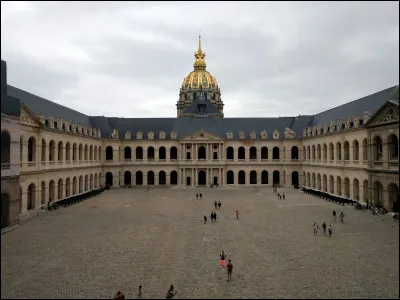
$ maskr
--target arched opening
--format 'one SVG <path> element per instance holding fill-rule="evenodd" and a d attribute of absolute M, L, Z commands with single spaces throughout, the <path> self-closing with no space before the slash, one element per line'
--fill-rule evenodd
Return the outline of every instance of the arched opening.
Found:
<path fill-rule="evenodd" d="M 227 147 L 226 153 L 227 157 L 227 160 L 233 160 L 234 158 L 234 152 L 233 147 Z"/>
<path fill-rule="evenodd" d="M 36 160 L 36 141 L 34 137 L 30 137 L 28 141 L 28 162 L 32 162 Z"/>
<path fill-rule="evenodd" d="M 352 148 L 353 146 L 353 161 L 358 161 L 359 159 L 359 144 L 357 140 L 354 140 L 353 143 Z"/>
<path fill-rule="evenodd" d="M 324 192 L 327 192 L 327 177 L 324 173 L 323 178 L 323 182 L 322 187 Z"/>
<path fill-rule="evenodd" d="M 333 143 L 330 143 L 329 146 L 329 150 L 330 158 L 329 156 L 330 161 L 334 161 L 334 147 Z"/>
<path fill-rule="evenodd" d="M 143 185 L 143 173 L 141 171 L 137 171 L 136 174 L 136 185 Z"/>
<path fill-rule="evenodd" d="M 368 144 L 367 139 L 366 137 L 363 141 L 363 161 L 368 161 Z"/>
<path fill-rule="evenodd" d="M 42 181 L 41 184 L 41 203 L 42 205 L 46 203 L 46 199 L 45 196 L 46 192 L 46 188 L 45 181 Z"/>
<path fill-rule="evenodd" d="M 383 155 L 383 146 L 382 139 L 378 136 L 376 136 L 373 141 L 374 156 L 374 160 L 377 161 L 382 161 Z"/>
<path fill-rule="evenodd" d="M 312 160 L 315 160 L 316 158 L 316 152 L 315 145 L 312 145 Z"/>
<path fill-rule="evenodd" d="M 58 149 L 58 161 L 61 162 L 63 161 L 63 143 L 60 141 L 58 144 L 57 151 Z"/>
<path fill-rule="evenodd" d="M 279 160 L 280 155 L 280 151 L 278 147 L 274 147 L 273 150 L 273 159 L 275 160 Z"/>
<path fill-rule="evenodd" d="M 320 190 L 321 190 L 321 176 L 319 173 L 317 176 L 317 189 Z"/>
<path fill-rule="evenodd" d="M 59 179 L 57 187 L 57 191 L 58 191 L 57 195 L 57 199 L 62 199 L 63 197 L 63 188 L 64 188 L 63 184 L 63 180 L 61 179 Z"/>
<path fill-rule="evenodd" d="M 257 151 L 256 146 L 255 148 L 254 146 L 250 148 L 249 152 L 250 160 L 256 160 L 257 158 Z"/>
<path fill-rule="evenodd" d="M 245 173 L 242 169 L 240 172 L 239 170 L 238 177 L 238 183 L 240 184 L 244 184 L 242 185 L 246 184 L 245 179 Z"/>
<path fill-rule="evenodd" d="M 374 196 L 373 201 L 374 199 L 374 205 L 380 208 L 383 207 L 383 188 L 382 184 L 378 181 L 376 181 L 373 186 L 373 192 Z"/>
<path fill-rule="evenodd" d="M 178 181 L 177 171 L 176 173 L 176 171 L 172 171 L 170 174 L 170 185 L 177 185 Z"/>
<path fill-rule="evenodd" d="M 341 177 L 338 176 L 337 179 L 337 190 L 336 194 L 340 196 L 342 195 L 341 184 Z"/>
<path fill-rule="evenodd" d="M 76 195 L 78 192 L 78 185 L 77 178 L 75 177 L 73 177 L 73 184 L 72 182 L 73 188 L 73 195 Z"/>
<path fill-rule="evenodd" d="M 70 158 L 71 147 L 69 142 L 67 142 L 65 148 L 66 154 L 65 152 L 66 161 L 70 161 L 71 157 Z"/>
<path fill-rule="evenodd" d="M 101 161 L 102 161 L 102 148 L 103 147 L 99 146 L 98 153 L 98 160 Z M 100 178 L 99 179 L 100 181 Z"/>
<path fill-rule="evenodd" d="M 44 162 L 46 161 L 46 143 L 45 139 L 42 139 L 41 152 L 41 161 Z"/>
<path fill-rule="evenodd" d="M 291 149 L 291 159 L 294 160 L 298 160 L 299 157 L 298 148 L 297 146 L 293 146 Z"/>
<path fill-rule="evenodd" d="M 113 186 L 113 174 L 111 172 L 107 172 L 106 175 L 106 185 Z"/>
<path fill-rule="evenodd" d="M 113 148 L 111 146 L 107 146 L 106 149 L 106 160 L 113 160 Z"/>
<path fill-rule="evenodd" d="M 90 145 L 89 150 L 89 160 L 92 161 L 93 159 L 93 147 L 94 146 Z"/>
<path fill-rule="evenodd" d="M 264 160 L 268 159 L 268 148 L 266 147 L 262 147 L 261 150 L 261 159 L 266 159 Z"/>
<path fill-rule="evenodd" d="M 124 174 L 124 185 L 131 185 L 131 172 L 129 171 L 125 171 Z"/>
<path fill-rule="evenodd" d="M 311 187 L 311 176 L 309 172 L 307 174 L 307 186 L 310 187 Z"/>
<path fill-rule="evenodd" d="M 173 147 L 170 148 L 170 160 L 177 160 L 177 155 L 178 157 L 177 152 L 177 148 L 173 146 Z"/>
<path fill-rule="evenodd" d="M 166 183 L 166 173 L 164 171 L 160 171 L 159 174 L 159 185 L 165 185 Z"/>
<path fill-rule="evenodd" d="M 310 146 L 307 146 L 307 159 L 310 160 L 311 158 L 311 153 Z"/>
<path fill-rule="evenodd" d="M 66 179 L 65 190 L 65 197 L 69 197 L 70 195 L 70 189 L 71 181 L 69 177 Z"/>
<path fill-rule="evenodd" d="M 78 155 L 79 153 L 79 161 L 82 161 L 83 159 L 83 148 L 82 144 L 79 144 L 79 148 L 78 153 L 79 151 Z"/>
<path fill-rule="evenodd" d="M 136 150 L 136 160 L 143 160 L 143 148 L 141 147 L 137 147 Z"/>
<path fill-rule="evenodd" d="M 317 160 L 319 160 L 320 162 L 321 158 L 321 146 L 319 143 L 317 146 Z"/>
<path fill-rule="evenodd" d="M 198 173 L 198 185 L 206 185 L 206 172 L 204 170 L 200 170 Z"/>
<path fill-rule="evenodd" d="M 312 188 L 315 189 L 316 187 L 316 177 L 315 173 L 312 173 Z"/>
<path fill-rule="evenodd" d="M 344 143 L 344 160 L 350 160 L 350 148 L 349 143 L 350 142 L 346 141 Z"/>
<path fill-rule="evenodd" d="M 276 170 L 273 173 L 273 184 L 275 185 L 279 185 L 280 183 L 280 172 Z"/>
<path fill-rule="evenodd" d="M 334 194 L 334 178 L 331 174 L 329 178 L 329 192 L 330 194 Z"/>
<path fill-rule="evenodd" d="M 305 171 L 304 173 L 303 171 L 302 178 L 302 184 L 303 186 L 307 186 L 306 175 Z"/>
<path fill-rule="evenodd" d="M 81 175 L 79 178 L 79 193 L 82 193 L 83 191 L 83 178 Z"/>
<path fill-rule="evenodd" d="M 336 144 L 336 159 L 339 163 L 342 159 L 342 153 L 341 144 L 342 143 L 338 142 Z"/>
<path fill-rule="evenodd" d="M 233 171 L 228 171 L 227 174 L 227 184 L 234 184 L 234 175 Z"/>
<path fill-rule="evenodd" d="M 131 160 L 132 156 L 132 152 L 131 147 L 127 146 L 124 149 L 124 159 L 127 160 Z"/>
<path fill-rule="evenodd" d="M 323 149 L 322 158 L 324 162 L 326 162 L 328 157 L 327 152 L 327 145 L 325 144 L 323 144 Z"/>
<path fill-rule="evenodd" d="M 84 148 L 84 160 L 87 161 L 88 159 L 88 145 L 85 145 Z"/>
<path fill-rule="evenodd" d="M 206 150 L 204 146 L 200 146 L 198 149 L 198 159 L 206 159 Z"/>
<path fill-rule="evenodd" d="M 98 151 L 97 144 L 94 148 L 94 161 L 98 161 Z"/>
<path fill-rule="evenodd" d="M 98 188 L 98 177 L 97 172 L 94 176 L 94 188 Z"/>
<path fill-rule="evenodd" d="M 399 212 L 399 190 L 398 186 L 394 183 L 390 183 L 388 187 L 389 199 L 389 210 L 393 211 L 394 212 Z"/>
<path fill-rule="evenodd" d="M 357 178 L 356 177 L 353 181 L 353 199 L 356 200 L 360 200 L 359 197 L 359 188 L 360 190 L 359 182 Z"/>
<path fill-rule="evenodd" d="M 89 187 L 91 191 L 93 188 L 93 174 L 90 174 L 90 184 Z"/>
<path fill-rule="evenodd" d="M 147 176 L 147 185 L 154 185 L 155 180 L 154 179 L 154 172 L 152 171 L 148 171 Z"/>
<path fill-rule="evenodd" d="M 305 145 L 303 148 L 303 160 L 306 160 L 307 156 L 306 153 L 307 155 L 307 151 Z"/>
<path fill-rule="evenodd" d="M 254 170 L 253 169 L 250 173 L 250 184 L 257 184 L 257 172 Z"/>
<path fill-rule="evenodd" d="M 9 169 L 10 167 L 10 155 L 11 151 L 10 144 L 11 146 L 10 136 L 8 132 L 6 131 L 1 131 L 1 168 L 4 169 Z M 6 197 L 4 201 L 7 201 L 7 205 L 9 205 L 9 198 L 8 194 L 3 194 L 2 195 L 2 200 L 3 202 L 3 195 Z M 2 215 L 2 229 L 3 227 L 3 213 Z M 7 225 L 5 226 L 8 226 L 8 214 L 7 217 Z"/>
<path fill-rule="evenodd" d="M 394 161 L 398 160 L 399 158 L 399 151 L 398 146 L 399 148 L 398 140 L 397 136 L 393 134 L 389 136 L 388 145 L 389 143 L 389 160 Z"/>
<path fill-rule="evenodd" d="M 75 143 L 73 144 L 72 157 L 73 161 L 76 161 L 77 159 L 77 144 Z"/>
<path fill-rule="evenodd" d="M 89 180 L 88 175 L 85 175 L 85 191 L 88 191 L 89 185 Z"/>
<path fill-rule="evenodd" d="M 155 152 L 153 147 L 151 145 L 149 148 L 148 146 L 147 153 L 147 159 L 150 160 L 154 160 L 155 156 Z"/>
<path fill-rule="evenodd" d="M 291 177 L 292 181 L 292 185 L 299 185 L 299 175 L 297 171 L 293 171 Z"/>
<path fill-rule="evenodd" d="M 4 228 L 8 226 L 9 224 L 9 219 L 10 203 L 10 199 L 8 194 L 6 193 L 2 193 L 1 196 L 1 228 Z M 3 135 L 2 136 L 1 138 L 3 139 Z M 3 134 L 3 132 L 1 133 Z M 2 141 L 3 143 L 3 140 Z"/>
<path fill-rule="evenodd" d="M 54 201 L 55 199 L 55 184 L 54 180 L 51 180 L 49 184 L 49 202 Z"/>
<path fill-rule="evenodd" d="M 166 151 L 165 147 L 159 147 L 159 160 L 165 160 L 166 158 Z"/>
<path fill-rule="evenodd" d="M 268 184 L 268 171 L 264 170 L 263 172 L 262 170 L 261 177 L 261 184 Z"/>
<path fill-rule="evenodd" d="M 348 177 L 345 177 L 344 182 L 344 196 L 348 198 L 350 198 L 350 182 Z"/>
<path fill-rule="evenodd" d="M 243 147 L 239 147 L 238 150 L 238 159 L 243 160 L 245 159 L 245 148 Z"/>
<path fill-rule="evenodd" d="M 369 203 L 368 187 L 368 180 L 364 180 L 363 183 L 363 200 L 365 203 Z"/>

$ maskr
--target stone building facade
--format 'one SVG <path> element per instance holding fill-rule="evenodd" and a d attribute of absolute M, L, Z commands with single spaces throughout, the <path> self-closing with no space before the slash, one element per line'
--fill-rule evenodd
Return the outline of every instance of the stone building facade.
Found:
<path fill-rule="evenodd" d="M 398 86 L 393 87 L 312 116 L 273 118 L 224 118 L 220 90 L 214 77 L 207 72 L 200 41 L 193 72 L 184 79 L 177 105 L 177 118 L 146 119 L 112 118 L 88 116 L 6 84 L 6 64 L 2 60 L 2 227 L 17 222 L 20 217 L 42 208 L 50 201 L 54 201 L 106 185 L 114 187 L 181 186 L 268 186 L 277 185 L 290 187 L 297 184 L 385 207 L 389 210 L 398 210 L 399 200 L 399 97 Z M 18 105 L 19 112 L 15 113 L 12 108 Z M 3 98 L 9 99 L 3 108 Z M 8 212 L 3 218 L 3 208 Z"/>

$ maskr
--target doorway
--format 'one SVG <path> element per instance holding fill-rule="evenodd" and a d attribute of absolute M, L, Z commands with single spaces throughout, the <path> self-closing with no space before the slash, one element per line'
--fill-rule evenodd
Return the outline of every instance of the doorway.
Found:
<path fill-rule="evenodd" d="M 218 177 L 214 176 L 213 180 L 213 184 L 216 185 L 218 184 Z"/>
<path fill-rule="evenodd" d="M 191 185 L 191 177 L 186 177 L 186 185 L 189 186 Z"/>
<path fill-rule="evenodd" d="M 198 185 L 206 185 L 206 172 L 202 170 L 200 172 L 199 170 L 198 177 Z"/>

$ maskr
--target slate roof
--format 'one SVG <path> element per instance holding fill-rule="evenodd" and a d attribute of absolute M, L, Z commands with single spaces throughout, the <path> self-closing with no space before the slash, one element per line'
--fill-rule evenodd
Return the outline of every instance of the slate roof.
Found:
<path fill-rule="evenodd" d="M 396 97 L 396 89 L 397 91 L 397 100 L 398 98 L 398 85 L 393 87 L 389 88 L 370 95 L 350 102 L 328 110 L 315 115 L 312 124 L 309 126 L 315 126 L 319 124 L 323 125 L 325 123 L 329 124 L 331 120 L 336 123 L 340 118 L 343 122 L 349 117 L 358 116 L 363 120 L 365 110 L 367 111 L 372 115 L 388 100 L 394 100 L 390 98 Z"/>
<path fill-rule="evenodd" d="M 86 124 L 91 125 L 89 116 L 86 115 L 79 112 L 56 103 L 32 94 L 12 86 L 8 84 L 7 93 L 8 95 L 18 99 L 27 106 L 36 114 L 43 113 L 46 119 L 50 116 L 56 117 L 54 118 L 60 117 L 66 120 L 73 121 L 77 123 Z"/>
<path fill-rule="evenodd" d="M 222 115 L 216 108 L 214 104 L 210 102 L 207 98 L 203 98 L 205 99 L 199 99 L 203 101 L 201 104 L 205 104 L 206 106 L 207 111 L 207 115 L 212 116 L 218 115 Z M 187 114 L 191 115 L 195 114 L 194 115 L 198 114 L 198 110 L 197 106 L 199 103 L 198 99 L 197 101 L 196 99 L 183 113 L 183 115 L 187 115 Z"/>

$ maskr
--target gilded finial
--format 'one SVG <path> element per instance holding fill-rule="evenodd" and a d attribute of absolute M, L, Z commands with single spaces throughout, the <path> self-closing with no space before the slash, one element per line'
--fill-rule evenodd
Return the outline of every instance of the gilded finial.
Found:
<path fill-rule="evenodd" d="M 204 69 L 206 68 L 206 64 L 204 60 L 205 56 L 205 54 L 202 50 L 201 45 L 201 35 L 199 32 L 199 36 L 198 49 L 196 53 L 195 51 L 195 60 L 196 58 L 194 65 L 194 69 Z"/>
<path fill-rule="evenodd" d="M 198 48 L 198 52 L 202 52 L 201 47 L 201 32 L 199 32 L 199 41 Z"/>

